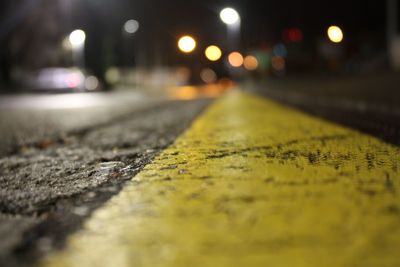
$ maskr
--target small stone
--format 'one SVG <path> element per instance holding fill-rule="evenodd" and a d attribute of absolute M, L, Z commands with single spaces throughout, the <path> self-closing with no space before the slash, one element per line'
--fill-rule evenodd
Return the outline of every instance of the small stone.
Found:
<path fill-rule="evenodd" d="M 76 215 L 81 216 L 86 216 L 88 214 L 89 210 L 89 208 L 85 206 L 81 206 L 79 207 L 75 207 L 72 212 Z"/>

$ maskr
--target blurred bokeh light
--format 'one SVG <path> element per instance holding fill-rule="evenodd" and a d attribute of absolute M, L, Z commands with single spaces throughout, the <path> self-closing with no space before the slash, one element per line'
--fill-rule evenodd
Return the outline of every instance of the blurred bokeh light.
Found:
<path fill-rule="evenodd" d="M 271 63 L 273 70 L 274 70 L 278 72 L 284 71 L 286 66 L 286 63 L 284 58 L 280 56 L 274 56 L 272 59 Z"/>
<path fill-rule="evenodd" d="M 242 66 L 244 60 L 242 54 L 238 52 L 233 52 L 229 54 L 228 59 L 229 64 L 233 67 L 238 68 Z"/>
<path fill-rule="evenodd" d="M 69 40 L 72 46 L 74 47 L 81 46 L 84 44 L 86 37 L 86 35 L 84 31 L 80 29 L 79 29 L 72 31 L 69 36 Z"/>
<path fill-rule="evenodd" d="M 136 33 L 139 28 L 139 24 L 138 21 L 132 19 L 127 21 L 126 21 L 124 25 L 124 31 L 130 34 Z"/>
<path fill-rule="evenodd" d="M 187 53 L 193 52 L 196 47 L 196 42 L 194 38 L 188 35 L 186 35 L 182 37 L 178 40 L 178 47 L 182 52 Z"/>
<path fill-rule="evenodd" d="M 250 71 L 256 70 L 258 67 L 258 62 L 257 58 L 251 55 L 244 57 L 244 62 L 243 62 L 245 69 L 249 70 Z"/>
<path fill-rule="evenodd" d="M 205 51 L 205 54 L 208 60 L 212 61 L 216 61 L 220 59 L 222 55 L 222 51 L 221 50 L 218 46 L 212 45 L 210 46 L 208 46 Z"/>
<path fill-rule="evenodd" d="M 85 88 L 90 91 L 92 91 L 98 89 L 99 85 L 99 81 L 98 81 L 97 77 L 93 76 L 90 76 L 86 78 L 85 83 Z"/>
<path fill-rule="evenodd" d="M 206 68 L 201 71 L 200 76 L 203 82 L 208 84 L 213 83 L 215 83 L 217 80 L 217 76 L 215 72 L 211 69 L 210 68 Z"/>
<path fill-rule="evenodd" d="M 344 37 L 344 35 L 342 29 L 340 27 L 333 25 L 328 28 L 327 33 L 329 40 L 334 43 L 339 43 L 343 41 Z"/>
<path fill-rule="evenodd" d="M 229 8 L 224 8 L 220 13 L 220 17 L 223 22 L 228 25 L 236 24 L 240 19 L 240 17 L 238 13 L 235 9 L 228 7 Z"/>

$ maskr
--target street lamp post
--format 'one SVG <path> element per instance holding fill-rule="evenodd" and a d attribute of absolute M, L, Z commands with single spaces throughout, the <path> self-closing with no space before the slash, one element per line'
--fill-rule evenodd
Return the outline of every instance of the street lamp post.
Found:
<path fill-rule="evenodd" d="M 229 7 L 222 9 L 220 13 L 220 18 L 227 26 L 227 33 L 228 49 L 232 51 L 238 49 L 239 47 L 240 38 L 241 24 L 241 19 L 239 13 L 234 9 L 230 7 Z"/>
<path fill-rule="evenodd" d="M 241 20 L 239 13 L 234 9 L 230 7 L 225 7 L 227 8 L 222 9 L 220 13 L 220 18 L 227 26 L 227 43 L 228 41 L 227 47 L 230 52 L 234 51 L 239 50 L 240 42 Z M 232 77 L 239 76 L 241 73 L 239 64 L 234 66 L 232 64 L 228 57 L 229 66 L 228 71 Z"/>
<path fill-rule="evenodd" d="M 135 45 L 133 42 L 133 37 L 135 34 L 139 29 L 139 23 L 137 20 L 131 19 L 125 22 L 122 28 L 123 48 L 124 60 L 127 67 L 131 64 L 134 63 L 135 65 L 136 57 L 136 52 Z"/>
<path fill-rule="evenodd" d="M 86 35 L 84 31 L 79 29 L 72 31 L 69 36 L 69 41 L 71 45 L 73 56 L 73 61 L 74 65 L 78 67 L 83 68 L 85 67 L 84 50 Z"/>

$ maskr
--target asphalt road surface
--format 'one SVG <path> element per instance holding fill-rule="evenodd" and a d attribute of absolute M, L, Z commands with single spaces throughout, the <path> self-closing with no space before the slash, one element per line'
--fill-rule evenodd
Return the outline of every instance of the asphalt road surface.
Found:
<path fill-rule="evenodd" d="M 163 100 L 161 98 L 153 97 L 147 97 L 141 93 L 121 91 L 122 92 L 104 93 L 77 93 L 55 94 L 30 94 L 8 95 L 0 95 L 0 128 L 2 139 L 0 143 L 0 155 L 15 152 L 23 146 L 30 145 L 52 139 L 62 138 L 66 133 L 82 131 L 111 121 L 130 116 L 137 110 L 145 108 L 150 108 L 150 106 Z"/>
<path fill-rule="evenodd" d="M 159 266 L 174 267 L 197 266 L 305 266 L 347 267 L 356 266 L 399 266 L 398 250 L 400 246 L 399 209 L 399 149 L 371 136 L 321 120 L 257 96 L 234 90 L 211 105 L 175 143 L 161 153 L 126 185 L 121 192 L 92 214 L 80 230 L 70 236 L 64 249 L 47 257 L 40 263 L 40 267 L 67 266 L 107 267 L 112 266 Z"/>
<path fill-rule="evenodd" d="M 373 135 L 393 144 L 400 145 L 400 74 L 396 73 L 382 73 L 373 75 L 364 75 L 357 77 L 343 77 L 339 79 L 336 77 L 300 77 L 282 80 L 270 80 L 259 83 L 247 83 L 246 88 L 251 91 L 255 92 L 278 101 L 295 107 L 312 114 Z"/>
<path fill-rule="evenodd" d="M 137 211 L 134 221 L 144 227 L 142 232 L 132 229 L 129 236 L 139 236 L 135 251 L 148 257 L 140 264 L 147 267 L 163 261 L 167 266 L 187 266 L 164 260 L 163 255 L 188 255 L 179 263 L 193 264 L 193 257 L 179 249 L 191 248 L 198 258 L 208 255 L 203 261 L 214 267 L 216 262 L 227 263 L 226 255 L 243 255 L 250 248 L 253 262 L 257 263 L 259 249 L 271 249 L 286 259 L 292 258 L 314 244 L 323 243 L 327 253 L 335 246 L 339 253 L 343 240 L 326 233 L 324 226 L 333 228 L 357 241 L 353 247 L 360 255 L 365 252 L 359 242 L 370 235 L 378 242 L 389 244 L 387 232 L 382 232 L 382 227 L 393 226 L 398 215 L 398 148 L 350 129 L 357 129 L 395 145 L 400 145 L 399 77 L 395 75 L 382 75 L 371 78 L 343 79 L 291 79 L 243 84 L 242 89 L 295 107 L 317 116 L 350 127 L 344 128 L 248 95 L 235 94 L 225 97 L 209 110 L 212 99 L 197 99 L 186 101 L 151 97 L 137 93 L 120 92 L 85 94 L 0 96 L 0 103 L 0 262 L 1 266 L 33 266 L 43 256 L 65 247 L 67 252 L 53 261 L 61 266 L 76 266 L 67 263 L 69 258 L 79 257 L 65 240 L 71 234 L 81 230 L 84 221 L 114 225 L 113 221 L 98 222 L 96 210 L 107 216 L 122 209 L 121 219 L 112 229 L 122 236 L 132 218 L 124 215 L 124 209 Z M 381 218 L 378 224 L 363 224 L 362 232 L 346 233 L 349 229 L 356 230 L 359 225 L 353 222 Z M 301 226 L 317 221 L 324 222 L 315 236 Z M 395 266 L 391 251 L 379 251 L 379 257 L 387 258 L 387 266 Z M 332 206 L 336 207 L 322 219 L 313 215 Z M 216 227 L 220 232 L 211 232 L 210 218 L 222 220 Z M 257 215 L 266 210 L 273 219 L 265 222 Z M 346 229 L 332 216 L 352 221 Z M 112 196 L 120 196 L 115 208 L 107 204 Z M 116 240 L 114 253 L 127 249 Z M 296 221 L 293 231 L 284 231 L 290 224 L 288 218 Z M 160 256 L 148 261 L 155 248 L 160 249 Z M 355 203 L 370 203 L 374 208 L 360 207 Z M 283 236 L 275 236 L 264 229 L 274 229 Z M 296 210 L 305 210 L 306 217 L 295 214 Z M 251 239 L 255 236 L 269 236 L 273 239 Z M 92 242 L 93 249 L 110 249 L 96 246 L 96 238 Z M 126 201 L 126 190 L 135 194 Z M 316 209 L 306 206 L 315 199 Z M 78 232 L 74 245 L 81 246 Z M 247 239 L 242 245 L 234 243 L 241 238 Z M 210 240 L 209 236 L 221 238 L 221 242 Z M 333 243 L 320 239 L 326 234 Z M 366 241 L 366 249 L 377 249 Z M 175 239 L 188 234 L 192 239 Z M 349 191 L 353 200 L 346 204 Z M 270 255 L 269 262 L 280 263 Z M 336 266 L 350 266 L 338 261 Z M 392 229 L 395 242 L 398 233 Z M 243 253 L 234 252 L 237 245 Z M 179 142 L 167 149 L 177 138 Z M 317 255 L 326 261 L 324 253 Z M 145 203 L 149 209 L 140 210 Z M 298 202 L 305 206 L 291 206 Z M 149 183 L 142 183 L 143 179 L 149 179 Z M 246 262 L 236 261 L 244 267 Z M 288 239 L 281 239 L 286 232 Z M 232 231 L 237 234 L 228 238 Z M 331 199 L 336 193 L 339 197 Z"/>
<path fill-rule="evenodd" d="M 0 101 L 2 110 L 1 114 L 2 152 L 3 156 L 0 160 L 0 236 L 0 266 L 30 266 L 37 255 L 62 244 L 66 234 L 79 227 L 82 219 L 88 216 L 93 210 L 119 191 L 122 185 L 146 165 L 160 151 L 172 143 L 175 139 L 206 106 L 208 100 L 182 101 L 171 101 L 164 99 L 155 99 L 132 93 L 101 93 L 95 94 L 41 95 L 6 96 Z"/>

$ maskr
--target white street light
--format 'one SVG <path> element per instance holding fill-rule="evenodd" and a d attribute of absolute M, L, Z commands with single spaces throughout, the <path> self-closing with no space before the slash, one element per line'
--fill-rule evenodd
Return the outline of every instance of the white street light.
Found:
<path fill-rule="evenodd" d="M 83 46 L 84 42 L 85 42 L 86 36 L 85 32 L 83 30 L 77 29 L 70 33 L 69 38 L 69 40 L 72 46 L 75 47 Z"/>
<path fill-rule="evenodd" d="M 228 25 L 230 25 L 238 23 L 240 21 L 240 17 L 238 13 L 235 9 L 228 7 L 226 8 L 224 8 L 220 13 L 220 17 L 223 22 Z"/>
<path fill-rule="evenodd" d="M 124 25 L 124 30 L 126 33 L 133 34 L 139 29 L 139 22 L 135 20 L 131 19 L 131 20 L 126 21 Z"/>
<path fill-rule="evenodd" d="M 134 39 L 135 34 L 139 29 L 140 26 L 138 21 L 134 19 L 128 19 L 123 25 L 121 29 L 122 36 L 123 42 L 123 51 L 125 64 L 129 65 L 134 64 L 137 57 L 137 52 L 135 43 L 133 37 Z"/>
<path fill-rule="evenodd" d="M 227 37 L 228 47 L 231 51 L 234 50 L 238 50 L 239 48 L 240 39 L 241 23 L 241 19 L 239 13 L 234 9 L 230 7 L 225 7 L 227 8 L 222 9 L 220 13 L 220 17 L 223 23 L 227 24 Z"/>

